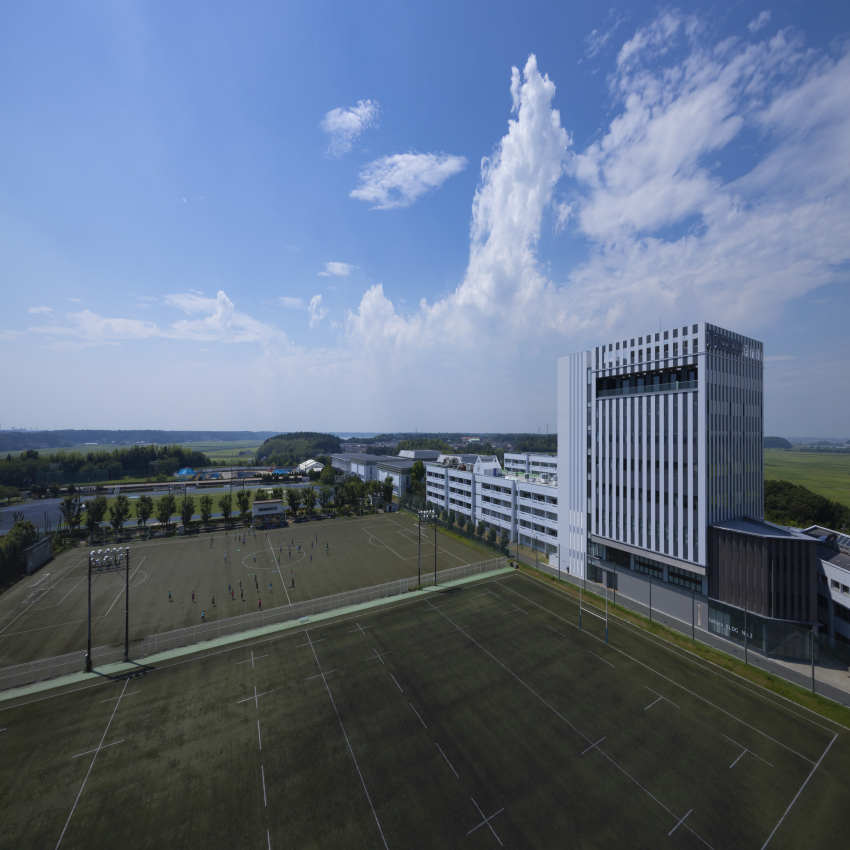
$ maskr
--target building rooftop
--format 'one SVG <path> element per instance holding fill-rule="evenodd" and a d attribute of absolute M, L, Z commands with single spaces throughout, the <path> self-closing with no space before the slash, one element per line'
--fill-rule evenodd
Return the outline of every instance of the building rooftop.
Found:
<path fill-rule="evenodd" d="M 354 461 L 360 463 L 378 463 L 394 456 L 380 455 L 372 455 L 365 453 L 356 452 L 354 453 L 342 453 L 330 455 L 333 458 L 338 458 L 350 461 Z"/>
<path fill-rule="evenodd" d="M 412 459 L 393 456 L 387 456 L 378 461 L 378 465 L 382 467 L 386 467 L 398 469 L 410 470 L 415 463 Z"/>
<path fill-rule="evenodd" d="M 807 535 L 798 529 L 776 525 L 768 522 L 745 517 L 740 517 L 732 519 L 713 523 L 712 527 L 739 532 L 762 537 L 771 537 L 789 539 L 808 539 Z"/>
<path fill-rule="evenodd" d="M 832 566 L 840 568 L 850 573 L 850 555 L 835 550 L 826 546 L 819 544 L 817 548 L 818 558 L 823 562 Z"/>
<path fill-rule="evenodd" d="M 521 473 L 505 472 L 501 477 L 517 482 L 519 484 L 531 484 L 557 488 L 557 474 L 552 474 L 548 475 L 545 480 L 540 474 L 525 474 Z"/>

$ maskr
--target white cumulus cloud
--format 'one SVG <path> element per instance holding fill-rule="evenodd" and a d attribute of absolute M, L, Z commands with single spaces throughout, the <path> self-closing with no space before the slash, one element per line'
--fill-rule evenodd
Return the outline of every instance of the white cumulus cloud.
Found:
<path fill-rule="evenodd" d="M 49 314 L 53 312 L 53 309 L 47 306 L 36 306 L 28 309 L 28 312 L 32 314 Z"/>
<path fill-rule="evenodd" d="M 376 124 L 379 110 L 379 105 L 377 101 L 367 100 L 360 100 L 356 106 L 347 108 L 336 108 L 326 113 L 319 126 L 326 133 L 330 135 L 327 151 L 329 155 L 338 159 L 349 152 L 359 137 L 367 128 Z"/>
<path fill-rule="evenodd" d="M 325 270 L 318 273 L 319 276 L 335 276 L 346 277 L 353 271 L 355 267 L 354 265 L 342 262 L 332 262 L 325 262 Z"/>
<path fill-rule="evenodd" d="M 423 153 L 412 152 L 381 157 L 363 168 L 359 175 L 360 185 L 349 193 L 351 197 L 371 203 L 374 209 L 396 209 L 410 206 L 421 196 L 441 186 L 447 179 L 463 170 L 468 161 L 463 157 L 442 153 Z"/>

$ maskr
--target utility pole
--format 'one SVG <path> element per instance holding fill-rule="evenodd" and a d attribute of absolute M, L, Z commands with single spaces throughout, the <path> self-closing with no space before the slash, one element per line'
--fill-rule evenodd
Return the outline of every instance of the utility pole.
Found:
<path fill-rule="evenodd" d="M 124 659 L 125 663 L 129 661 L 129 570 L 130 556 L 129 547 L 125 547 L 125 642 Z"/>
<path fill-rule="evenodd" d="M 92 558 L 93 552 L 90 552 L 88 560 L 88 606 L 87 629 L 87 652 L 85 662 L 85 671 L 90 673 L 92 669 L 91 652 L 91 576 Z"/>

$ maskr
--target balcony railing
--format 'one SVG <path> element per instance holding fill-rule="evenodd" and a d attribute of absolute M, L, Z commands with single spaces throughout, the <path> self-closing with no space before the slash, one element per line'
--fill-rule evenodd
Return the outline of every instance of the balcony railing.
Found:
<path fill-rule="evenodd" d="M 601 398 L 629 395 L 642 394 L 648 394 L 683 391 L 694 390 L 698 389 L 698 381 L 685 381 L 679 382 L 631 387 L 627 387 L 605 390 L 597 390 L 596 397 Z"/>

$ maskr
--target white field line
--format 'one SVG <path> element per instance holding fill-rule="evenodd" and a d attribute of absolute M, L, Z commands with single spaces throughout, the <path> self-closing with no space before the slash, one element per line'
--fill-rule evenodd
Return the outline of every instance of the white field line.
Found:
<path fill-rule="evenodd" d="M 264 775 L 264 768 L 261 764 L 261 771 L 263 790 L 264 802 L 264 806 L 267 806 L 266 790 L 265 786 Z"/>
<path fill-rule="evenodd" d="M 813 761 L 800 753 L 778 740 L 707 699 L 651 667 L 647 664 L 635 658 L 616 646 L 608 644 L 609 648 L 618 653 L 670 683 L 721 713 L 740 723 L 806 761 L 813 765 Z M 509 592 L 514 593 L 537 607 L 574 628 L 578 630 L 578 626 L 534 601 L 514 590 L 513 590 L 502 584 L 503 588 Z M 585 631 L 585 633 L 591 638 L 603 644 L 605 640 Z M 774 706 L 782 707 L 772 701 L 768 699 Z M 684 658 L 684 656 L 680 656 L 676 653 L 677 657 Z M 813 725 L 820 725 L 813 722 Z"/>
<path fill-rule="evenodd" d="M 755 685 L 751 688 L 747 683 L 734 673 L 728 673 L 713 662 L 698 658 L 684 650 L 678 652 L 676 647 L 661 638 L 657 638 L 653 635 L 637 627 L 633 627 L 628 621 L 612 613 L 610 619 L 629 632 L 726 681 L 791 714 L 800 718 L 832 735 L 834 730 L 818 722 L 820 716 L 813 711 L 799 705 L 784 697 L 779 697 L 779 701 L 771 698 L 772 694 L 763 686 Z M 540 580 L 524 575 L 523 578 L 533 582 L 538 581 L 546 591 L 563 596 L 566 600 L 578 604 L 565 593 L 543 584 Z M 835 721 L 830 721 L 835 725 L 850 728 Z M 801 713 L 797 708 L 801 708 L 806 714 Z M 677 619 L 668 614 L 671 619 Z"/>
<path fill-rule="evenodd" d="M 836 732 L 833 738 L 828 745 L 797 792 L 794 798 L 768 837 L 761 849 L 764 850 L 770 842 L 777 830 L 788 814 L 803 790 L 819 766 L 838 736 Z"/>
<path fill-rule="evenodd" d="M 123 697 L 128 697 L 142 692 L 137 690 L 136 692 L 132 692 L 125 694 L 120 695 L 122 696 L 107 699 L 99 701 L 101 703 L 112 701 L 117 699 L 119 700 Z"/>
<path fill-rule="evenodd" d="M 394 682 L 402 693 L 404 693 L 403 690 L 397 681 L 392 673 L 390 671 L 390 675 Z"/>
<path fill-rule="evenodd" d="M 75 759 L 97 751 L 93 749 L 79 754 L 71 757 Z M 124 742 L 124 738 L 122 740 L 111 743 L 111 744 L 100 747 L 101 750 Z"/>
<path fill-rule="evenodd" d="M 120 697 L 115 706 L 105 729 L 99 745 L 94 755 L 79 792 L 72 807 L 71 811 L 57 843 L 56 848 L 59 847 L 72 817 L 77 804 L 93 767 L 98 754 L 103 745 L 106 736 L 117 709 L 120 704 Z M 125 682 L 124 688 L 122 690 L 122 696 L 129 682 L 129 677 Z"/>
<path fill-rule="evenodd" d="M 169 662 L 161 663 L 150 671 L 163 670 L 173 667 L 197 662 L 244 649 L 250 646 L 264 646 L 271 643 L 303 635 L 303 631 L 291 631 L 280 634 L 276 634 L 271 637 L 263 637 L 250 643 L 232 647 L 228 646 L 224 648 L 202 653 L 195 654 Z M 108 684 L 110 680 L 100 679 L 93 683 L 55 693 L 22 702 L 16 702 L 10 705 L 0 705 L 0 713 L 9 710 L 62 697 L 69 694 L 102 686 Z M 417 604 L 423 600 L 416 599 L 411 601 L 404 600 L 394 601 L 386 607 L 381 609 L 376 609 L 374 613 L 379 611 L 394 610 Z M 333 620 L 325 624 L 320 623 L 312 625 L 314 630 L 329 626 L 352 621 L 358 616 L 369 616 L 361 613 Z"/>
<path fill-rule="evenodd" d="M 30 611 L 33 605 L 37 604 L 40 600 L 44 598 L 45 595 L 34 600 L 28 604 L 26 608 L 6 624 L 0 631 L 1 634 L 22 616 Z M 63 577 L 81 564 L 78 563 L 64 574 Z M 86 559 L 84 559 L 79 563 L 87 563 Z M 55 585 L 60 579 L 53 583 Z"/>
<path fill-rule="evenodd" d="M 378 537 L 369 533 L 368 529 L 364 528 L 363 529 L 369 536 L 370 544 L 373 540 L 377 540 L 380 545 L 388 550 L 394 554 L 399 560 L 403 561 L 407 560 L 411 560 L 417 556 L 415 555 L 409 558 L 405 558 L 400 555 L 396 552 L 383 541 Z"/>
<path fill-rule="evenodd" d="M 483 812 L 473 798 L 471 798 L 473 803 L 481 816 L 484 820 L 479 824 L 468 832 L 467 836 L 471 834 L 482 826 L 487 825 L 491 832 L 498 842 L 500 846 L 504 846 L 490 823 L 491 820 L 504 810 L 504 807 L 499 810 L 489 817 L 484 816 Z"/>
<path fill-rule="evenodd" d="M 747 752 L 759 759 L 773 768 L 775 766 L 768 762 L 763 758 L 747 748 L 727 736 L 724 733 L 722 736 L 732 743 L 741 748 L 745 752 L 742 755 Z"/>
<path fill-rule="evenodd" d="M 459 776 L 449 760 L 441 748 L 439 744 L 435 744 L 443 757 L 455 776 L 459 779 Z"/>
<path fill-rule="evenodd" d="M 304 631 L 307 635 L 309 643 L 321 675 L 326 687 L 327 692 L 331 701 L 346 742 L 348 748 L 353 760 L 375 820 L 385 848 L 388 850 L 388 845 L 385 838 L 376 812 L 373 805 L 367 788 L 346 732 L 344 725 L 340 716 L 328 684 L 325 678 L 319 661 L 308 632 Z"/>
<path fill-rule="evenodd" d="M 427 725 L 425 723 L 422 719 L 415 707 L 413 705 L 411 701 L 410 703 L 409 703 L 412 709 L 422 724 L 425 729 L 427 729 Z"/>
<path fill-rule="evenodd" d="M 673 832 L 678 828 L 678 826 L 682 825 L 687 818 L 693 811 L 691 808 L 673 827 L 668 834 L 668 837 L 672 836 Z"/>
<path fill-rule="evenodd" d="M 84 617 L 83 619 L 71 621 L 66 621 L 46 626 L 12 632 L 2 636 L 0 639 L 39 631 L 58 628 L 67 625 L 79 623 L 88 621 Z M 92 616 L 92 620 L 104 618 L 103 615 Z"/>
<path fill-rule="evenodd" d="M 290 599 L 288 593 L 285 583 L 281 574 L 280 565 L 277 564 L 276 556 L 274 552 L 272 543 L 270 538 L 268 538 L 269 545 L 272 555 L 272 560 L 275 565 L 277 571 L 287 598 L 288 604 L 292 604 Z M 281 563 L 282 565 L 282 558 Z"/>
<path fill-rule="evenodd" d="M 645 688 L 650 691 L 661 699 L 663 699 L 678 709 L 681 708 L 666 697 L 664 695 L 660 694 L 647 686 Z"/>
<path fill-rule="evenodd" d="M 595 653 L 590 650 L 588 650 L 589 654 L 593 655 L 599 660 L 607 664 L 613 668 L 616 666 L 612 664 Z"/>
<path fill-rule="evenodd" d="M 104 616 L 108 616 L 112 609 L 115 605 L 120 597 L 124 592 L 125 592 L 123 588 L 116 597 L 116 598 Z M 145 555 L 137 566 L 133 573 L 126 582 L 129 583 L 139 570 L 146 557 Z"/>
<path fill-rule="evenodd" d="M 260 725 L 260 721 L 258 719 L 257 723 L 258 729 L 258 738 L 260 752 L 262 750 L 261 735 Z"/>
<path fill-rule="evenodd" d="M 83 580 L 87 577 L 85 575 L 80 578 L 77 582 L 62 598 L 59 602 L 56 607 L 62 604 L 67 597 Z"/>
<path fill-rule="evenodd" d="M 461 633 L 471 641 L 541 702 L 553 713 L 588 743 L 592 744 L 591 740 L 560 713 L 546 700 L 470 635 L 465 632 Z M 671 816 L 675 817 L 674 813 L 656 797 L 651 792 L 601 749 L 597 747 L 597 751 L 619 770 Z M 685 824 L 685 828 L 689 830 L 694 836 L 708 846 L 707 842 Z M 446 614 L 440 612 L 452 625 L 456 625 Z M 430 605 L 430 600 L 426 599 L 426 603 Z"/>

